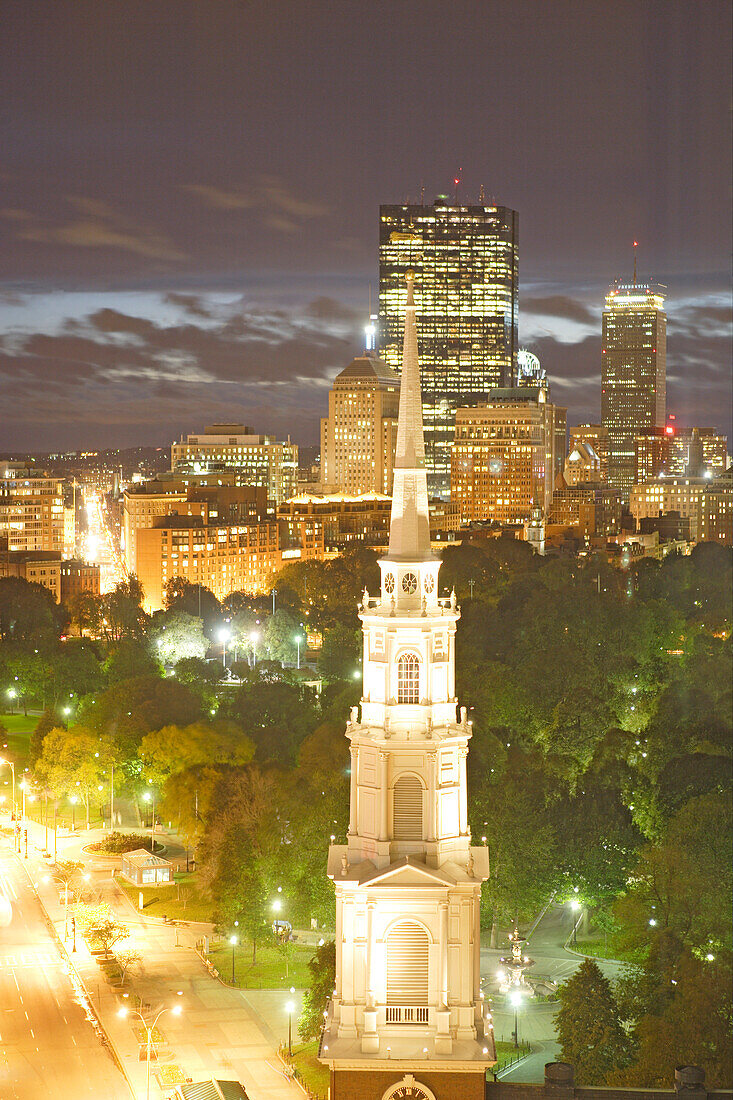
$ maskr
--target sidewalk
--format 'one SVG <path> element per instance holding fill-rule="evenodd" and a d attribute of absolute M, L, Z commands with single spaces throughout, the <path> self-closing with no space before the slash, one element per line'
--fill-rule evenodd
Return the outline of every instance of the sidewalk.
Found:
<path fill-rule="evenodd" d="M 176 927 L 138 914 L 107 872 L 92 871 L 92 882 L 102 900 L 109 903 L 115 916 L 130 928 L 130 938 L 119 945 L 120 949 L 137 951 L 143 959 L 127 980 L 125 989 L 138 995 L 150 1008 L 147 1019 L 154 1018 L 158 1011 L 180 1004 L 183 1010 L 179 1017 L 164 1011 L 156 1028 L 165 1041 L 160 1044 L 159 1063 L 151 1060 L 151 1097 L 171 1096 L 173 1088 L 160 1089 L 156 1067 L 178 1065 L 186 1078 L 201 1081 L 213 1076 L 241 1081 L 252 1100 L 303 1100 L 300 1088 L 281 1075 L 275 1045 L 287 1039 L 287 1014 L 273 1006 L 267 1012 L 267 1023 L 261 1022 L 243 992 L 226 987 L 210 975 L 193 948 L 201 929 L 180 927 L 176 947 Z M 146 1037 L 138 1018 L 131 1013 L 126 1019 L 117 1014 L 125 999 L 110 986 L 79 933 L 74 954 L 70 940 L 65 941 L 70 962 L 83 985 L 126 1074 L 134 1096 L 145 1097 L 146 1063 L 140 1060 L 140 1044 L 133 1028 L 137 1026 L 141 1040 Z M 29 857 L 25 865 L 61 941 L 64 937 L 63 893 L 53 881 L 48 861 L 43 859 L 43 827 L 29 825 Z M 80 845 L 78 833 L 58 858 L 74 858 Z M 80 843 L 86 843 L 90 837 L 85 831 Z"/>

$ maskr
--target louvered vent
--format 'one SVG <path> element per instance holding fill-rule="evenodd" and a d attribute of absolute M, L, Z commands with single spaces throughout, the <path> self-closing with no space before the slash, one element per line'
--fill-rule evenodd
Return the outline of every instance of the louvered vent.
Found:
<path fill-rule="evenodd" d="M 428 1001 L 428 937 L 423 928 L 413 922 L 405 922 L 392 929 L 387 939 L 387 1005 L 426 1005 Z"/>
<path fill-rule="evenodd" d="M 423 797 L 421 784 L 415 776 L 401 776 L 394 785 L 394 840 L 422 840 L 422 827 Z"/>

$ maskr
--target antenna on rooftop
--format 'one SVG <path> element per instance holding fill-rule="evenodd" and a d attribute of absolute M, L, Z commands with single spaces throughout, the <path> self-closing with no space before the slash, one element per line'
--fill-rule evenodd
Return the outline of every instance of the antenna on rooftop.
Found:
<path fill-rule="evenodd" d="M 638 241 L 634 240 L 633 242 L 634 256 L 633 281 L 634 288 L 637 286 L 637 255 Z"/>
<path fill-rule="evenodd" d="M 480 185 L 479 200 L 479 205 L 485 205 L 485 192 L 484 185 L 482 184 Z"/>

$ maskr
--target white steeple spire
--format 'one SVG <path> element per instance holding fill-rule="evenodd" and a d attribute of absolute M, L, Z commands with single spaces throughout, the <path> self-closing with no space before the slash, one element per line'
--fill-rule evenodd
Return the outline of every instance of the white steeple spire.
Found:
<path fill-rule="evenodd" d="M 431 559 L 429 517 L 419 368 L 415 309 L 413 293 L 414 275 L 410 271 L 407 276 L 407 292 L 398 426 L 395 457 L 389 548 L 386 560 L 418 562 Z"/>

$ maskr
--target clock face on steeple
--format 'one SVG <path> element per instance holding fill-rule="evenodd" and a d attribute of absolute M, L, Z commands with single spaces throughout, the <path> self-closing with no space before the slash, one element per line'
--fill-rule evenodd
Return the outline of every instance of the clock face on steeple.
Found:
<path fill-rule="evenodd" d="M 413 572 L 406 572 L 402 578 L 402 588 L 405 593 L 410 595 L 415 593 L 417 589 L 417 578 Z"/>
<path fill-rule="evenodd" d="M 434 1094 L 425 1086 L 414 1080 L 413 1075 L 407 1075 L 402 1081 L 390 1087 L 384 1095 L 382 1100 L 436 1100 Z"/>

